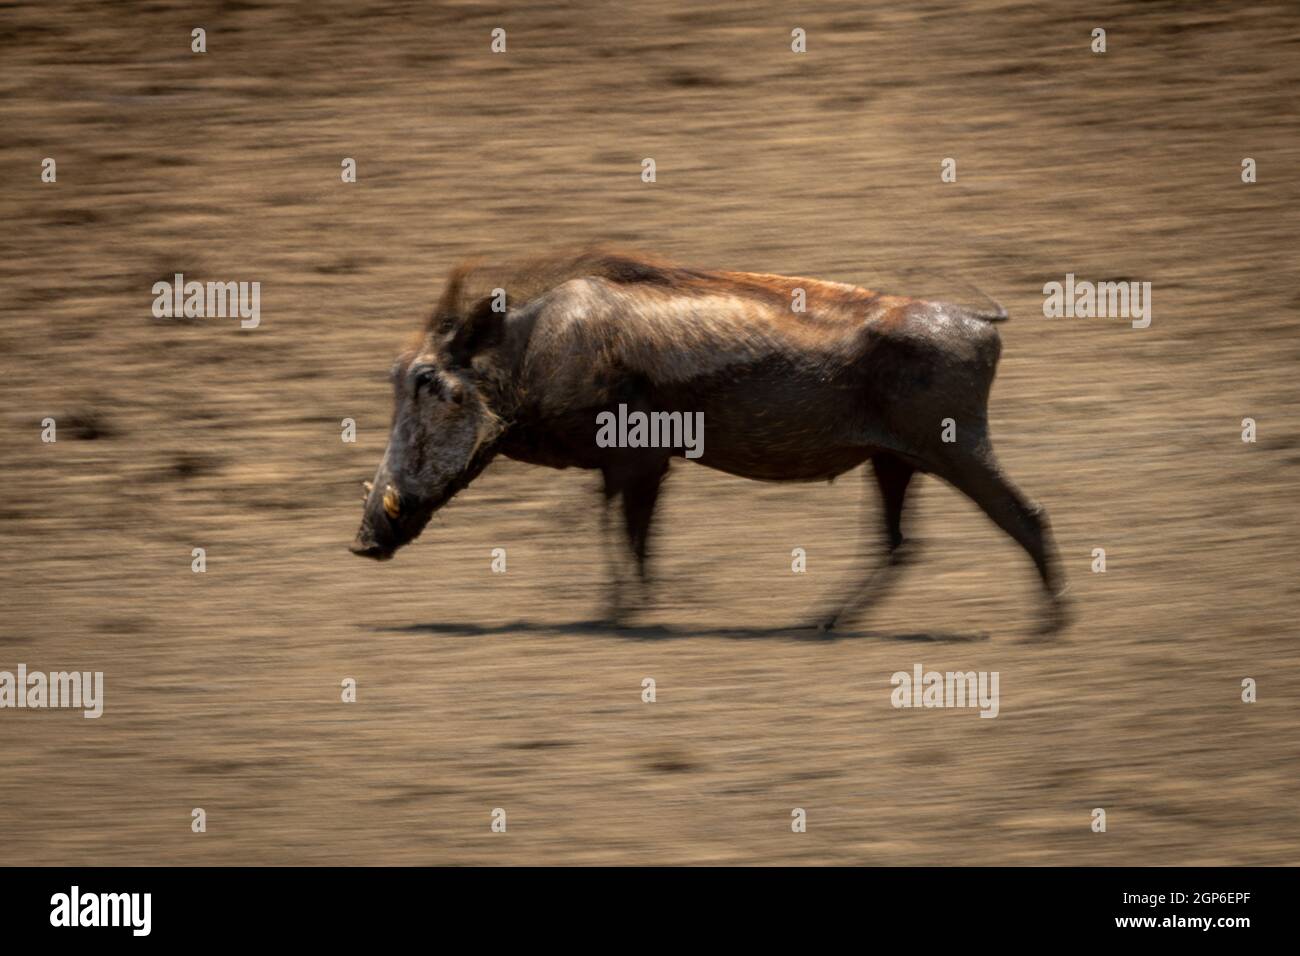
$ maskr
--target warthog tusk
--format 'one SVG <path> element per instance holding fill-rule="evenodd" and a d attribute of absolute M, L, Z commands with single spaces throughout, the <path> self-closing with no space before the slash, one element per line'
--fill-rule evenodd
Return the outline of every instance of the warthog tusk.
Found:
<path fill-rule="evenodd" d="M 397 491 L 390 485 L 386 489 L 383 499 L 383 506 L 386 513 L 391 519 L 396 519 L 400 513 L 400 497 Z"/>
<path fill-rule="evenodd" d="M 362 499 L 364 502 L 368 500 L 369 495 L 373 488 L 373 483 L 369 481 L 362 481 L 364 491 Z"/>

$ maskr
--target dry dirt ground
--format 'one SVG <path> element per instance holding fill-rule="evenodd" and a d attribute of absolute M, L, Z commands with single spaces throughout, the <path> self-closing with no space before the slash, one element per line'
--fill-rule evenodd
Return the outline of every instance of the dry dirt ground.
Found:
<path fill-rule="evenodd" d="M 1294 864 L 1300 839 L 1297 605 L 1297 190 L 1300 15 L 1293 3 L 841 3 L 704 5 L 654 0 L 633 4 L 493 4 L 17 3 L 0 10 L 0 479 L 0 670 L 103 670 L 106 713 L 0 710 L 0 839 L 6 863 L 705 864 Z M 346 551 L 387 432 L 389 363 L 458 259 L 478 252 L 504 258 L 589 239 L 640 247 L 693 265 L 820 276 L 904 293 L 961 296 L 971 280 L 1010 307 L 991 416 L 1005 467 L 1050 513 L 1079 608 L 1077 624 L 1056 642 L 1029 641 L 1036 588 L 1025 556 L 965 499 L 932 478 L 920 482 L 908 515 L 925 554 L 860 628 L 824 641 L 797 627 L 849 571 L 876 499 L 857 472 L 829 485 L 761 485 L 678 462 L 669 477 L 657 545 L 658 602 L 638 629 L 595 626 L 605 572 L 593 475 L 497 462 L 392 563 L 361 562 Z M 173 275 L 261 282 L 261 327 L 244 332 L 233 319 L 155 320 L 151 284 Z M 1044 319 L 1042 285 L 1065 276 L 1152 282 L 1153 325 L 1140 331 L 1121 319 Z M 914 666 L 1000 673 L 1001 714 L 892 708 L 889 676 Z M 341 158 L 357 159 L 359 182 L 340 182 Z M 190 53 L 191 28 L 207 30 L 207 54 Z M 42 158 L 57 159 L 57 183 L 39 182 Z M 1241 182 L 1242 157 L 1258 161 L 1258 183 Z M 792 28 L 807 30 L 808 53 L 790 52 Z M 940 182 L 942 158 L 957 159 L 958 182 Z M 507 548 L 508 573 L 490 573 L 495 547 Z M 808 573 L 790 572 L 794 547 L 807 549 Z M 1088 49 L 1096 26 L 1108 29 L 1107 53 Z M 496 26 L 507 29 L 507 53 L 488 51 Z M 657 160 L 657 183 L 640 181 L 642 158 Z M 1241 702 L 1243 678 L 1258 681 L 1258 703 Z M 490 832 L 492 809 L 507 810 L 507 833 Z M 40 440 L 44 417 L 57 419 L 57 443 Z M 1240 440 L 1245 416 L 1258 421 L 1258 442 Z M 207 833 L 190 832 L 194 807 L 207 811 Z M 359 423 L 355 445 L 339 440 L 346 417 Z M 206 548 L 207 572 L 191 572 L 193 547 Z M 657 702 L 641 702 L 642 678 L 656 679 Z M 357 703 L 339 700 L 346 677 L 358 681 Z M 807 810 L 807 833 L 791 832 L 794 807 Z"/>

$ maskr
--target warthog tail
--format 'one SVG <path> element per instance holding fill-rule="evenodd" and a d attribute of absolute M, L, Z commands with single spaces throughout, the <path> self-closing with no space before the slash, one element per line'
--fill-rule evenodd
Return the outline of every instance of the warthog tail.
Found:
<path fill-rule="evenodd" d="M 923 267 L 917 271 L 953 281 L 965 287 L 987 302 L 991 308 L 978 309 L 963 305 L 959 307 L 964 313 L 972 318 L 993 323 L 1008 321 L 1009 315 L 1007 310 L 1001 303 L 994 299 L 977 286 L 960 276 L 943 271 Z"/>
<path fill-rule="evenodd" d="M 1008 320 L 1009 314 L 1007 310 L 1001 303 L 994 299 L 972 283 L 959 279 L 963 283 L 988 302 L 992 309 L 970 309 L 966 310 L 971 317 L 990 322 L 1003 322 Z"/>
<path fill-rule="evenodd" d="M 1007 309 L 999 302 L 986 295 L 985 296 L 993 307 L 993 310 L 970 310 L 969 314 L 973 317 L 985 321 L 994 323 L 1007 321 L 1009 317 Z"/>

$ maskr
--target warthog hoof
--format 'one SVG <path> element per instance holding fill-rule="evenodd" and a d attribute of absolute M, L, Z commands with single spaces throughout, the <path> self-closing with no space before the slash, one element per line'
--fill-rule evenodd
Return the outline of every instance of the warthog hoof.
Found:
<path fill-rule="evenodd" d="M 1037 629 L 1038 635 L 1043 637 L 1054 636 L 1062 632 L 1073 623 L 1075 616 L 1072 599 L 1068 597 L 1066 591 L 1062 590 L 1048 599 L 1049 603 Z"/>

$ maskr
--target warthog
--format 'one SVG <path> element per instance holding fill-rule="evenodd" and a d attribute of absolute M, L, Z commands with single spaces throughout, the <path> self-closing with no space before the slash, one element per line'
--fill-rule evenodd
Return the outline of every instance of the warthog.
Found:
<path fill-rule="evenodd" d="M 433 314 L 391 370 L 395 407 L 388 447 L 366 495 L 363 519 L 352 552 L 384 560 L 420 533 L 430 517 L 498 455 L 539 465 L 601 470 L 606 505 L 618 498 L 638 578 L 645 583 L 648 539 L 661 482 L 680 447 L 603 447 L 597 439 L 599 417 L 625 405 L 630 412 L 702 414 L 708 436 L 693 453 L 699 463 L 735 475 L 770 481 L 827 481 L 870 459 L 884 510 L 884 548 L 868 571 L 818 623 L 827 629 L 878 597 L 910 554 L 900 526 L 905 494 L 916 472 L 932 472 L 967 495 L 1031 555 L 1047 595 L 1044 632 L 1064 624 L 1063 581 L 1045 513 L 1014 487 L 997 465 L 988 433 L 987 402 L 1001 347 L 994 325 L 1006 312 L 984 313 L 940 302 L 881 294 L 848 285 L 784 276 L 689 269 L 620 253 L 589 251 L 546 259 L 511 274 L 464 266 L 454 271 Z M 615 609 L 622 592 L 615 575 Z"/>

